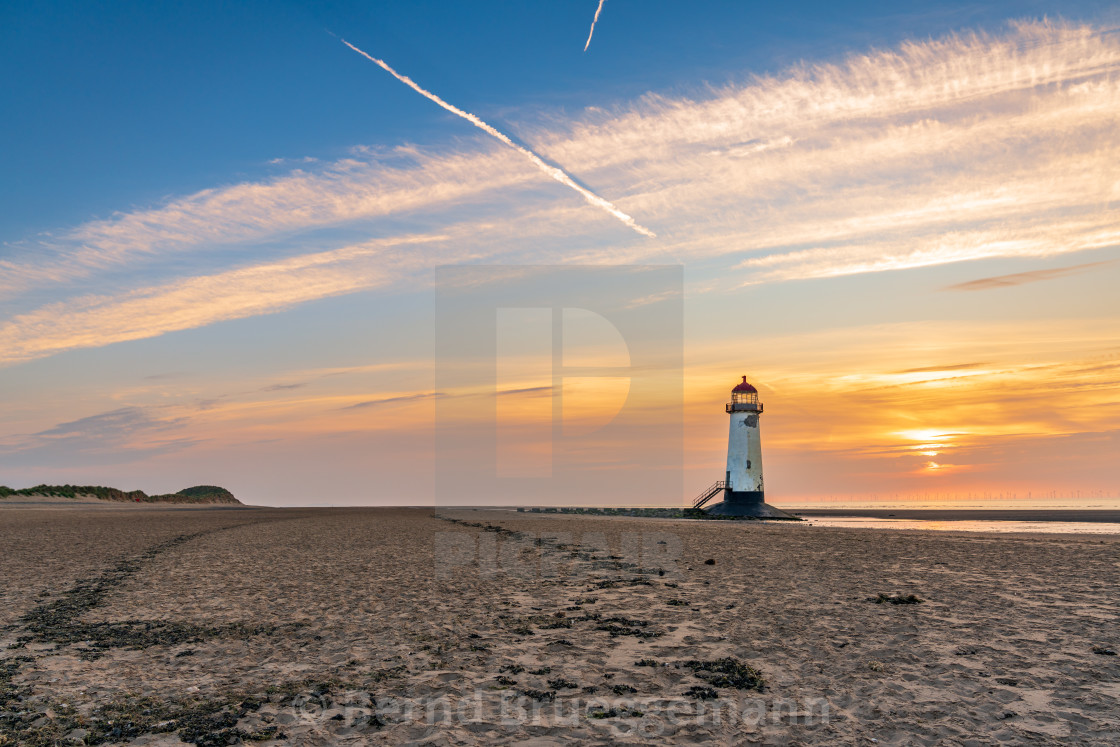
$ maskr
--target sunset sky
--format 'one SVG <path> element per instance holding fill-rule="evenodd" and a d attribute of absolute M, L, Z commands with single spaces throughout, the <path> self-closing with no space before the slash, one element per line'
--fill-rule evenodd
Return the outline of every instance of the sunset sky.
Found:
<path fill-rule="evenodd" d="M 432 503 L 441 459 L 433 439 L 436 416 L 477 393 L 436 386 L 435 268 L 450 265 L 683 266 L 683 415 L 648 402 L 647 422 L 684 423 L 678 504 L 723 476 L 729 391 L 745 374 L 760 390 L 767 500 L 780 506 L 824 500 L 964 500 L 974 496 L 1117 500 L 1120 478 L 1120 12 L 1112 2 L 894 3 L 606 2 L 584 52 L 597 2 L 100 3 L 12 1 L 0 11 L 0 186 L 0 484 L 75 483 L 164 492 L 202 483 L 226 486 L 245 502 L 276 505 Z M 499 366 L 500 386 L 476 412 L 495 412 L 515 435 L 553 417 L 551 379 L 534 362 L 550 352 L 514 330 L 507 339 L 522 347 Z M 626 378 L 566 382 L 564 423 L 594 453 L 596 432 L 626 402 Z M 629 366 L 626 346 L 588 316 L 586 334 L 563 351 L 593 366 Z M 644 503 L 626 492 L 627 464 L 617 463 L 599 493 L 571 497 L 574 504 Z M 619 297 L 621 310 L 682 299 Z M 343 40 L 433 95 L 427 98 Z"/>

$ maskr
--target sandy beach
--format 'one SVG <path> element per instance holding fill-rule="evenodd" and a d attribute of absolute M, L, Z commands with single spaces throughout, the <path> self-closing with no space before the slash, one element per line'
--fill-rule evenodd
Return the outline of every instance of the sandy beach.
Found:
<path fill-rule="evenodd" d="M 73 743 L 132 744 L 526 744 L 712 743 L 733 744 L 1102 744 L 1120 740 L 1120 673 L 1117 578 L 1120 536 L 1019 536 L 838 529 L 781 524 L 527 515 L 509 511 L 386 509 L 119 510 L 5 506 L 0 518 L 0 745 Z"/>

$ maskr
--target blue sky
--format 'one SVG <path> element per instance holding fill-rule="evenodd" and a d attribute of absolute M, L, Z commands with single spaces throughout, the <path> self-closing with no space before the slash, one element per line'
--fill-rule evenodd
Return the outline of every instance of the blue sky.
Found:
<path fill-rule="evenodd" d="M 829 496 L 838 470 L 856 495 L 891 495 L 1059 485 L 1075 472 L 1084 491 L 1115 491 L 1116 395 L 1119 182 L 1109 164 L 1120 156 L 1120 16 L 1111 3 L 672 3 L 607 0 L 588 51 L 582 50 L 597 3 L 5 3 L 0 20 L 3 99 L 0 145 L 0 483 L 82 481 L 166 491 L 188 482 L 221 482 L 259 502 L 308 502 L 308 486 L 329 483 L 336 503 L 392 500 L 362 493 L 373 470 L 391 494 L 432 470 L 432 267 L 451 263 L 668 263 L 685 265 L 686 490 L 722 471 L 722 398 L 741 373 L 752 373 L 768 401 L 770 482 L 790 496 Z M 421 96 L 342 44 L 340 36 L 513 138 L 658 235 L 643 237 L 533 167 L 525 158 Z M 352 403 L 380 399 L 400 403 L 377 413 L 337 415 Z M 1029 458 L 1039 443 L 1062 457 L 1049 466 Z M 1022 400 L 1039 376 L 1061 386 Z M 857 399 L 866 405 L 854 416 L 836 403 Z"/>
<path fill-rule="evenodd" d="M 0 236 L 7 242 L 217 184 L 270 175 L 268 162 L 278 158 L 334 158 L 358 144 L 435 143 L 474 135 L 465 124 L 436 109 L 342 47 L 328 30 L 383 58 L 449 100 L 503 124 L 628 101 L 647 93 L 686 94 L 782 69 L 804 60 L 817 61 L 962 29 L 1000 28 L 1008 18 L 1053 17 L 1108 21 L 1110 2 L 922 3 L 907 8 L 899 3 L 608 2 L 588 53 L 581 50 L 596 3 L 454 2 L 248 3 L 26 2 L 5 2 L 0 48 L 6 114 L 0 125 L 2 190 L 5 200 Z"/>

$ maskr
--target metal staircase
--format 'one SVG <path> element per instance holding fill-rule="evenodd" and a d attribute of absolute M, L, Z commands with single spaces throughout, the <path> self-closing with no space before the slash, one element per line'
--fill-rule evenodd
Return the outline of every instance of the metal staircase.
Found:
<path fill-rule="evenodd" d="M 700 509 L 715 496 L 727 488 L 727 481 L 717 481 L 700 494 L 694 501 L 693 505 L 693 509 Z"/>

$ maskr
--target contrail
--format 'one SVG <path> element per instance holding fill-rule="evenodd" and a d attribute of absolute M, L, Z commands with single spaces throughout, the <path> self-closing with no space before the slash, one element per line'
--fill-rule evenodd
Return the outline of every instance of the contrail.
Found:
<path fill-rule="evenodd" d="M 345 40 L 339 39 L 347 46 L 376 64 L 400 81 L 443 108 L 465 119 L 495 138 L 519 152 L 527 158 L 540 170 L 552 178 L 576 191 L 590 204 L 607 211 L 623 223 L 639 233 L 649 237 L 656 237 L 655 233 L 634 221 L 630 216 L 618 209 L 615 205 L 578 184 L 574 179 L 561 169 L 547 163 L 532 151 L 514 142 L 510 138 L 471 113 L 461 110 L 421 87 L 408 77 L 399 73 L 385 62 L 368 54 Z"/>
<path fill-rule="evenodd" d="M 594 32 L 595 26 L 599 18 L 601 11 L 606 0 L 599 0 L 598 6 L 594 16 L 586 43 L 585 42 L 584 52 L 586 52 L 588 48 Z"/>

